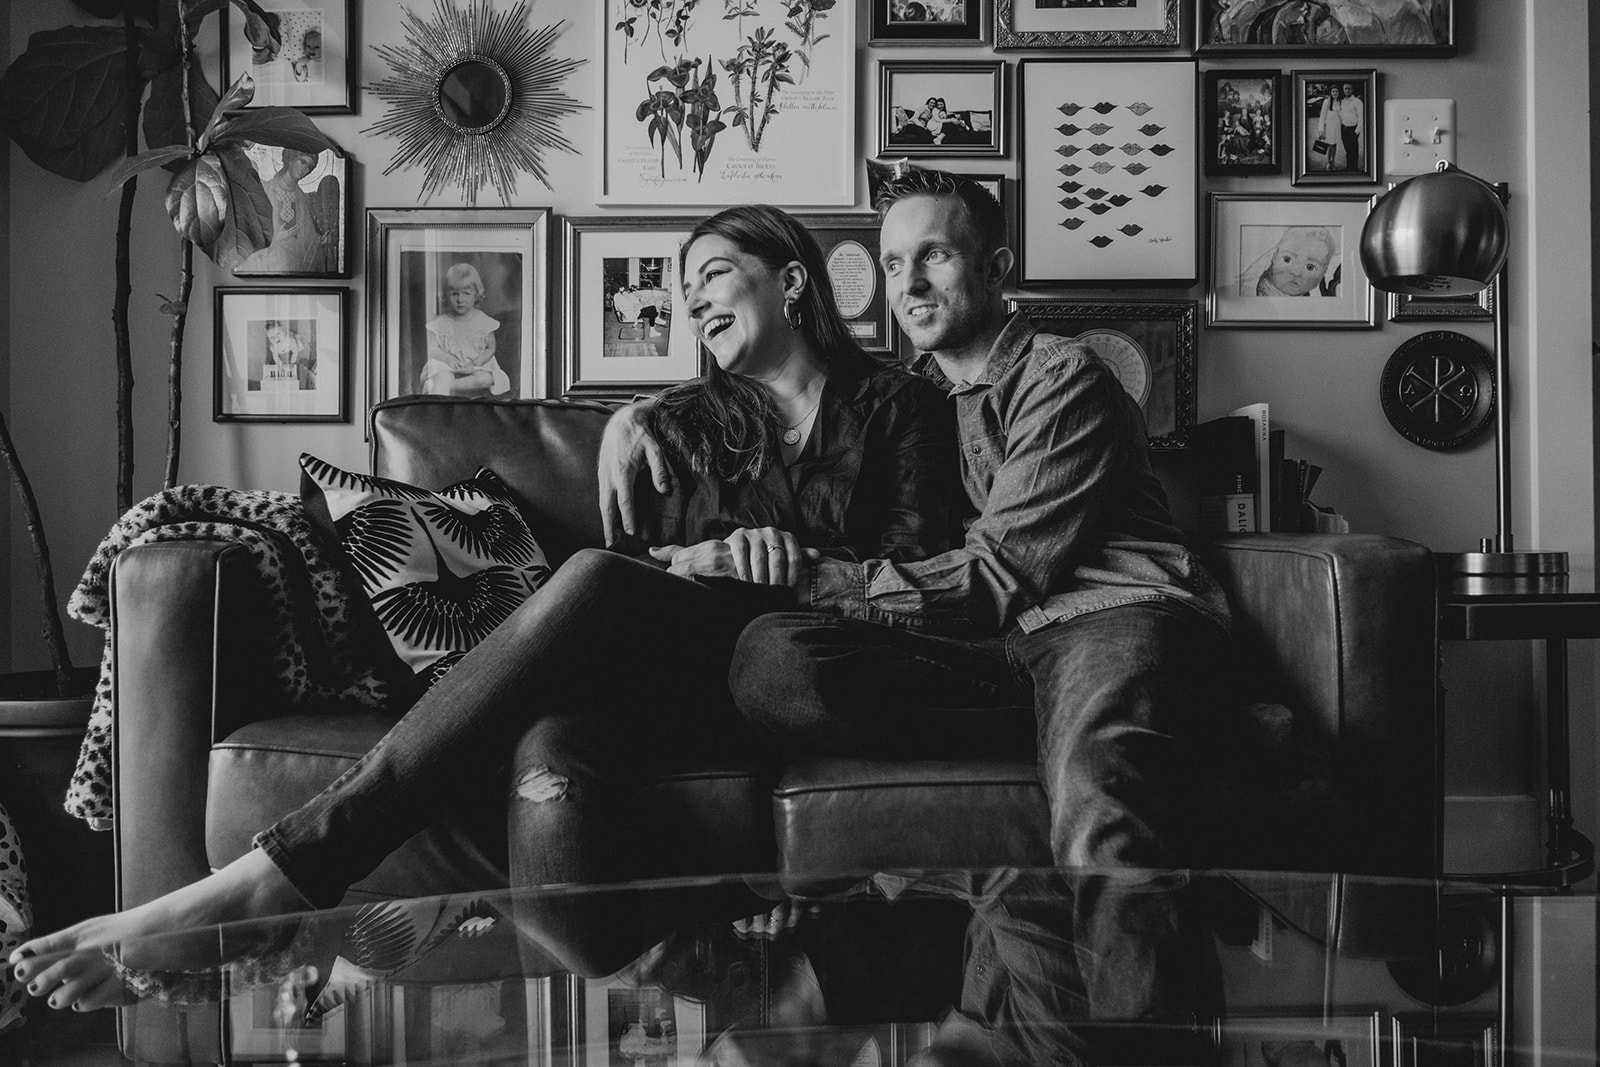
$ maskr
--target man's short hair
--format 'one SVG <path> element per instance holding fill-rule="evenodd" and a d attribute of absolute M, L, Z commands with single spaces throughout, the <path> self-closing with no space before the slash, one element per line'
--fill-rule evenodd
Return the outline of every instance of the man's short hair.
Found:
<path fill-rule="evenodd" d="M 939 170 L 898 164 L 878 190 L 873 205 L 881 220 L 895 203 L 916 196 L 953 197 L 965 206 L 970 225 L 986 251 L 1006 246 L 1008 242 L 1005 214 L 997 199 L 984 187 L 971 179 Z"/>

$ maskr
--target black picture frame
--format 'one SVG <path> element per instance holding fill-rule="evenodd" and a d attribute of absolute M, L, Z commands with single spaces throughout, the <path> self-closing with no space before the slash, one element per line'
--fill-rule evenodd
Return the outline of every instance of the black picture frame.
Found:
<path fill-rule="evenodd" d="M 291 168 L 297 158 L 310 158 L 311 153 L 246 142 L 243 151 L 253 165 L 272 208 L 274 230 L 269 244 L 241 260 L 232 270 L 235 277 L 344 279 L 352 276 L 350 158 L 330 148 L 312 158 L 310 171 L 299 177 Z"/>
<path fill-rule="evenodd" d="M 1160 452 L 1187 449 L 1196 421 L 1196 366 L 1198 305 L 1196 301 L 1094 301 L 1026 297 L 1009 300 L 1010 310 L 1023 312 L 1040 331 L 1065 337 L 1082 338 L 1116 369 L 1120 381 L 1144 411 L 1151 448 Z"/>
<path fill-rule="evenodd" d="M 1212 176 L 1276 176 L 1282 172 L 1283 113 L 1283 73 L 1277 69 L 1213 69 L 1202 72 L 1202 139 L 1205 174 Z"/>
<path fill-rule="evenodd" d="M 1037 4 L 1032 0 L 995 0 L 995 46 L 996 50 L 1033 49 L 1058 50 L 1068 49 L 1175 48 L 1182 42 L 1178 0 L 1153 0 L 1121 5 L 1098 5 L 1069 4 L 1053 7 Z"/>
<path fill-rule="evenodd" d="M 214 422 L 348 423 L 351 354 L 348 287 L 219 287 L 213 289 L 213 418 Z"/>
<path fill-rule="evenodd" d="M 1388 26 L 1380 20 L 1375 24 L 1386 27 L 1375 33 L 1363 27 L 1350 33 L 1331 15 L 1309 36 L 1300 20 L 1288 17 L 1288 8 L 1301 6 L 1290 0 L 1268 0 L 1267 4 L 1234 5 L 1241 18 L 1236 21 L 1229 18 L 1231 0 L 1195 0 L 1194 19 L 1197 54 L 1207 56 L 1282 55 L 1321 56 L 1452 57 L 1456 52 L 1455 27 L 1455 0 L 1424 0 L 1431 8 L 1427 25 Z M 1274 18 L 1277 9 L 1284 9 L 1285 18 Z M 1370 0 L 1352 0 L 1357 6 Z"/>
<path fill-rule="evenodd" d="M 347 115 L 356 113 L 359 46 L 357 40 L 356 0 L 280 0 L 271 10 L 286 21 L 280 24 L 283 40 L 278 54 L 270 56 L 247 39 L 245 18 L 228 3 L 222 4 L 219 18 L 221 79 L 224 90 L 244 73 L 250 73 L 257 85 L 250 107 L 289 106 L 311 115 Z M 308 47 L 306 33 L 315 31 L 321 44 L 314 49 Z"/>
<path fill-rule="evenodd" d="M 841 213 L 837 214 L 808 214 L 797 216 L 818 241 L 827 264 L 836 302 L 847 326 L 862 349 L 902 358 L 906 355 L 906 342 L 887 300 L 887 280 L 879 260 L 880 228 L 878 217 L 872 213 Z"/>
<path fill-rule="evenodd" d="M 1293 70 L 1288 98 L 1293 117 L 1291 140 L 1291 185 L 1327 185 L 1376 184 L 1379 179 L 1379 136 L 1378 111 L 1380 106 L 1378 72 L 1374 68 Z M 1348 125 L 1336 119 L 1329 108 L 1346 107 L 1351 99 L 1359 102 L 1359 121 Z M 1354 140 L 1356 159 L 1351 167 L 1347 156 L 1352 145 L 1351 126 L 1356 129 Z M 1335 88 L 1344 98 L 1343 104 L 1332 99 Z M 1340 133 L 1336 137 L 1330 127 L 1337 123 Z"/>
<path fill-rule="evenodd" d="M 1005 157 L 1008 153 L 1009 102 L 1005 60 L 948 62 L 879 60 L 878 156 L 886 157 Z M 929 127 L 935 116 L 921 117 L 933 107 L 928 101 L 947 102 L 947 97 L 956 103 L 943 109 L 948 116 L 937 129 Z"/>
<path fill-rule="evenodd" d="M 923 6 L 920 2 L 906 3 L 901 0 L 871 0 L 869 19 L 869 44 L 876 47 L 922 45 L 974 45 L 984 42 L 987 21 L 983 15 L 990 0 L 953 0 L 959 8 L 959 19 L 917 18 L 914 11 L 907 13 L 906 9 Z M 955 10 L 951 5 L 946 5 L 946 10 Z"/>

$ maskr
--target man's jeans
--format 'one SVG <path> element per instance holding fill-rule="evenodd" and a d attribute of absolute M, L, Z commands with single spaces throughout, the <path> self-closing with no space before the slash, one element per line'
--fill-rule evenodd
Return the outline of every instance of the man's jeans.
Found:
<path fill-rule="evenodd" d="M 1091 1015 L 1099 1018 L 1175 1020 L 1211 1006 L 1193 1004 L 1192 985 L 1184 977 L 1190 939 L 1179 939 L 1174 894 L 1142 891 L 1141 887 L 1184 880 L 1169 871 L 1182 863 L 1169 830 L 1184 792 L 1184 738 L 1204 730 L 1213 717 L 1215 683 L 1228 673 L 1228 641 L 1220 628 L 1183 606 L 1153 600 L 1087 613 L 1026 634 L 1015 628 L 1003 636 L 973 640 L 938 637 L 874 624 L 787 612 L 754 619 L 741 636 L 729 678 L 735 700 L 744 716 L 786 750 L 896 758 L 966 758 L 1037 753 L 1040 779 L 1050 802 L 1052 853 L 1071 890 L 1074 933 L 1089 961 L 1084 981 Z"/>

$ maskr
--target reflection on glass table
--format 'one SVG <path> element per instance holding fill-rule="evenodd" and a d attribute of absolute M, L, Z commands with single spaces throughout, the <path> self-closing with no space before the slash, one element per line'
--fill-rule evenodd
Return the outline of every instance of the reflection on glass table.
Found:
<path fill-rule="evenodd" d="M 123 1053 L 139 1062 L 572 1065 L 576 1067 L 664 1067 L 695 1064 L 853 1065 L 1220 1064 L 1229 1067 L 1489 1067 L 1537 1054 L 1594 1060 L 1594 897 L 1510 897 L 1480 885 L 1317 874 L 1073 871 L 1009 869 L 727 877 L 393 900 L 173 934 L 115 946 L 102 965 L 121 972 Z M 553 916 L 659 927 L 663 915 L 684 919 L 614 975 L 575 974 L 534 931 L 549 928 Z M 1112 958 L 1093 958 L 1073 935 L 1076 917 L 1091 898 L 1103 915 L 1109 899 L 1123 935 Z M 1125 1018 L 1111 1008 L 1122 994 L 1144 1001 L 1152 956 L 1181 960 L 1185 981 L 1159 995 L 1156 1017 Z M 214 1019 L 221 1049 L 200 1040 L 154 1048 L 143 1034 L 190 1033 Z M 1561 1048 L 1536 1012 L 1570 1001 Z M 1543 962 L 1518 975 L 1512 965 L 1530 953 Z"/>

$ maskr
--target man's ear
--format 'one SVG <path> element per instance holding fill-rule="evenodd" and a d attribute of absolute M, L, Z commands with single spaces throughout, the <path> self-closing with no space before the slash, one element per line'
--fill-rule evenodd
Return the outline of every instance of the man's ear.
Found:
<path fill-rule="evenodd" d="M 986 282 L 997 289 L 1002 287 L 1015 264 L 1015 253 L 1008 247 L 1002 246 L 995 249 L 988 257 Z"/>

